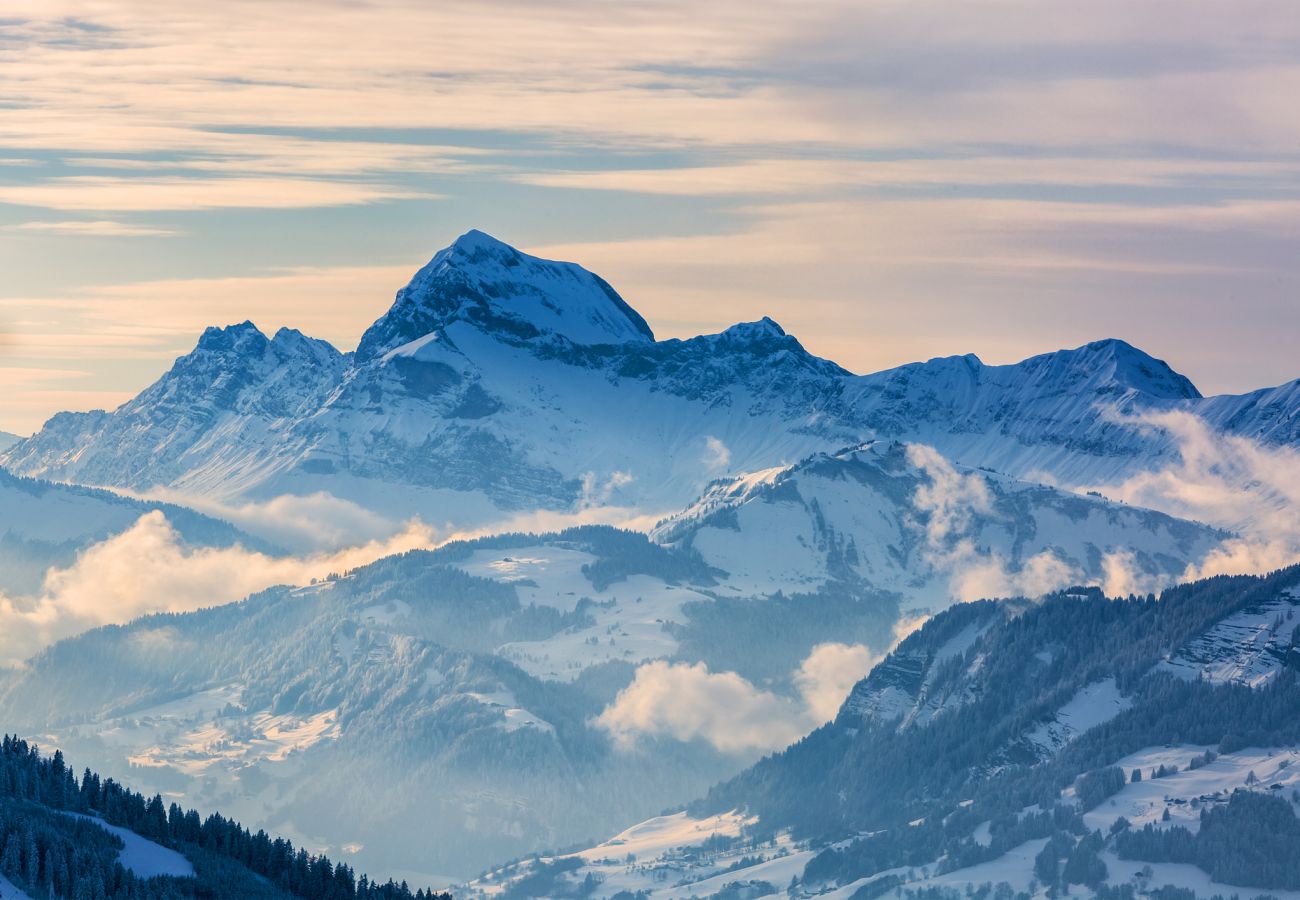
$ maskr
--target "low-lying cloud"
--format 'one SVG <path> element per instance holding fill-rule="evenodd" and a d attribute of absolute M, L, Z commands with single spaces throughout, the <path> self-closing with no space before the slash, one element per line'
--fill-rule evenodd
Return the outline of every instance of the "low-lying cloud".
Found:
<path fill-rule="evenodd" d="M 47 572 L 40 595 L 29 598 L 0 596 L 0 664 L 18 664 L 55 641 L 101 625 L 121 623 L 155 612 L 184 612 L 239 600 L 251 593 L 278 584 L 303 584 L 362 565 L 384 556 L 434 545 L 432 530 L 416 521 L 389 537 L 331 551 L 279 558 L 240 547 L 198 548 L 187 546 L 160 510 L 143 514 L 131 528 L 83 551 L 72 566 Z"/>
<path fill-rule="evenodd" d="M 1236 532 L 1239 536 L 1225 541 L 1198 563 L 1188 567 L 1183 578 L 1188 580 L 1222 574 L 1261 573 L 1300 561 L 1300 453 L 1287 446 L 1268 446 L 1249 438 L 1221 433 L 1199 417 L 1185 411 L 1170 411 L 1123 418 L 1125 424 L 1167 435 L 1177 448 L 1178 460 L 1162 470 L 1140 473 L 1117 484 L 1096 486 L 1105 494 L 1131 504 L 1159 509 L 1172 515 L 1210 523 Z"/>
<path fill-rule="evenodd" d="M 815 647 L 793 675 L 797 697 L 762 690 L 735 672 L 712 672 L 705 663 L 674 663 L 658 660 L 640 666 L 632 682 L 595 720 L 625 748 L 633 747 L 640 737 L 667 737 L 682 741 L 704 740 L 721 751 L 738 755 L 780 749 L 833 718 L 854 684 L 866 675 L 882 657 L 861 644 L 824 643 Z"/>
<path fill-rule="evenodd" d="M 977 516 L 996 516 L 986 477 L 977 472 L 963 473 L 932 447 L 912 443 L 907 450 L 908 458 L 928 479 L 917 488 L 912 499 L 914 508 L 925 517 L 920 526 L 925 536 L 927 557 L 936 570 L 948 574 L 950 599 L 968 601 L 989 597 L 1038 596 L 1075 584 L 1093 581 L 1083 570 L 1050 550 L 1041 551 L 1015 565 L 996 551 L 979 548 L 973 535 Z M 1160 580 L 1141 570 L 1132 551 L 1121 549 L 1106 552 L 1101 559 L 1101 587 L 1108 596 L 1123 596 L 1160 589 Z"/>

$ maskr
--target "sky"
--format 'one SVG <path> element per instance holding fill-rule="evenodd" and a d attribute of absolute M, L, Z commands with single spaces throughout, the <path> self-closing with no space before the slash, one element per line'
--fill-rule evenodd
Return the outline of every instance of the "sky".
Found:
<path fill-rule="evenodd" d="M 112 408 L 157 378 L 208 327 L 251 319 L 268 332 L 286 324 L 349 349 L 420 264 L 466 229 L 479 228 L 532 253 L 579 262 L 608 279 L 662 337 L 683 337 L 770 315 L 817 353 L 862 373 L 935 356 L 973 352 L 993 364 L 1114 335 L 1167 360 L 1208 394 L 1274 385 L 1300 376 L 1300 104 L 1300 18 L 1289 0 L 1052 3 L 911 0 L 446 2 L 239 2 L 179 4 L 138 0 L 6 0 L 0 14 L 0 429 L 28 434 L 59 409 Z"/>

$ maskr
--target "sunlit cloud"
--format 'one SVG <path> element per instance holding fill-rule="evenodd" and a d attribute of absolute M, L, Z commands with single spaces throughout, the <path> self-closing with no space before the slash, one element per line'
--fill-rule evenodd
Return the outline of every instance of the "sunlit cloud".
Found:
<path fill-rule="evenodd" d="M 432 546 L 432 532 L 414 521 L 393 535 L 328 552 L 276 558 L 237 546 L 228 548 L 194 548 L 186 545 L 160 510 L 143 515 L 130 529 L 82 551 L 72 567 L 51 570 L 46 574 L 41 592 L 36 597 L 0 597 L 0 665 L 18 664 L 52 642 L 101 625 L 121 623 L 155 612 L 184 612 L 231 602 L 276 584 L 302 585 L 367 563 L 390 554 Z"/>
<path fill-rule="evenodd" d="M 178 233 L 171 229 L 134 225 L 112 220 L 67 220 L 65 221 L 32 221 L 10 226 L 10 230 L 93 237 L 148 237 L 173 235 Z"/>
<path fill-rule="evenodd" d="M 704 740 L 723 752 L 742 755 L 782 748 L 818 726 L 832 719 L 856 682 L 867 675 L 882 656 L 861 645 L 826 643 L 815 646 L 791 677 L 796 691 L 793 696 L 759 688 L 735 672 L 712 672 L 705 663 L 672 663 L 660 660 L 639 666 L 631 683 L 598 716 L 594 723 L 609 733 L 620 747 L 630 751 L 644 737 L 669 737 L 681 741 Z"/>
<path fill-rule="evenodd" d="M 98 176 L 68 176 L 28 185 L 0 186 L 0 203 L 60 210 L 97 210 L 140 211 L 254 208 L 274 209 L 341 206 L 400 199 L 436 199 L 436 195 L 403 190 L 389 186 L 342 182 L 296 179 L 248 178 L 196 179 L 176 178 L 118 178 Z"/>

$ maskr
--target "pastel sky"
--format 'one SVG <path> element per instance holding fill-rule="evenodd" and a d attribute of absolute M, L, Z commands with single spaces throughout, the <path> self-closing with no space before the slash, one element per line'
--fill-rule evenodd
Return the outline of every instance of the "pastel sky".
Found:
<path fill-rule="evenodd" d="M 1300 19 L 1292 0 L 1023 2 L 772 0 L 291 2 L 172 3 L 137 0 L 5 0 L 0 18 L 0 429 L 28 433 L 56 410 L 115 406 L 153 380 L 209 326 L 251 319 L 268 331 L 287 324 L 350 349 L 416 267 L 461 232 L 476 226 L 533 253 L 575 260 L 607 277 L 663 337 L 692 335 L 769 314 L 816 352 L 860 372 L 965 351 L 995 363 L 1118 335 L 1169 361 L 1208 393 L 1245 390 L 1300 377 Z"/>

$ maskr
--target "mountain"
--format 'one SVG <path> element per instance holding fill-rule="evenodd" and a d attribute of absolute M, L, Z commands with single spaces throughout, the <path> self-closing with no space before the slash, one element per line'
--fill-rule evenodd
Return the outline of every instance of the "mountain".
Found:
<path fill-rule="evenodd" d="M 743 593 L 813 591 L 832 580 L 855 581 L 901 595 L 913 606 L 941 609 L 954 599 L 976 599 L 981 595 L 1045 591 L 1070 582 L 1099 584 L 1120 572 L 1134 583 L 1166 584 L 1183 574 L 1188 559 L 1200 559 L 1227 534 L 1144 509 L 1114 504 L 1096 495 L 1077 495 L 988 471 L 952 465 L 923 446 L 877 441 L 832 453 L 816 454 L 794 465 L 716 481 L 686 510 L 662 523 L 651 533 L 658 542 L 693 549 L 711 565 L 729 573 L 725 588 Z M 983 580 L 963 591 L 960 580 L 976 567 L 995 583 Z M 1037 574 L 1057 582 L 1039 587 L 1032 583 Z"/>
<path fill-rule="evenodd" d="M 814 456 L 784 469 L 723 481 L 649 535 L 592 525 L 551 534 L 505 534 L 392 557 L 313 586 L 274 589 L 234 605 L 100 629 L 54 645 L 0 682 L 0 720 L 145 786 L 270 825 L 300 841 L 338 853 L 364 833 L 354 858 L 373 868 L 463 877 L 501 858 L 583 840 L 690 799 L 749 764 L 769 744 L 729 744 L 700 733 L 646 732 L 630 747 L 602 723 L 630 685 L 657 663 L 708 672 L 767 693 L 798 730 L 819 724 L 801 705 L 806 662 L 820 645 L 854 645 L 853 659 L 888 650 L 903 612 L 948 605 L 957 567 L 1002 574 L 1005 591 L 1020 594 L 1039 578 L 1107 580 L 1118 550 L 1135 575 L 1169 583 L 1225 536 L 1203 525 L 979 471 L 955 469 L 922 448 L 882 442 Z M 939 482 L 982 500 L 958 521 L 931 499 Z"/>
<path fill-rule="evenodd" d="M 255 835 L 237 822 L 214 813 L 201 820 L 199 812 L 165 804 L 160 795 L 146 797 L 86 769 L 79 779 L 60 752 L 43 756 L 36 746 L 5 734 L 0 754 L 0 859 L 0 895 L 17 900 L 60 897 L 149 898 L 163 899 L 238 897 L 253 900 L 450 900 L 448 894 L 420 889 L 413 892 L 404 883 L 372 881 L 341 862 L 337 866 L 326 857 L 295 850 L 293 844 L 259 830 Z"/>
<path fill-rule="evenodd" d="M 1074 588 L 1036 601 L 1012 600 L 961 604 L 931 619 L 858 683 L 833 722 L 719 787 L 682 811 L 647 820 L 586 851 L 542 856 L 501 867 L 468 886 L 465 896 L 644 896 L 759 897 L 787 890 L 791 896 L 957 898 L 972 891 L 1006 897 L 1072 888 L 1107 897 L 1244 895 L 1300 891 L 1300 716 L 1300 566 L 1264 576 L 1219 577 L 1166 590 L 1160 597 L 1109 599 L 1096 589 Z"/>
<path fill-rule="evenodd" d="M 1170 462 L 1176 450 L 1173 442 L 1115 418 L 1177 409 L 1204 416 L 1215 428 L 1280 445 L 1300 441 L 1300 388 L 1296 383 L 1239 397 L 1203 398 L 1188 379 L 1123 341 L 1104 341 L 1003 366 L 986 366 L 973 356 L 938 359 L 860 377 L 810 353 L 769 318 L 687 340 L 656 341 L 648 325 L 606 282 L 576 265 L 537 259 L 473 230 L 432 257 L 348 354 L 285 329 L 269 339 L 249 323 L 211 330 L 156 383 L 114 412 L 61 413 L 0 457 L 11 472 L 47 478 L 143 490 L 159 485 L 219 497 L 257 498 L 324 491 L 390 515 L 469 525 L 499 522 L 514 512 L 615 506 L 662 512 L 687 504 L 715 477 L 766 469 L 877 437 L 930 444 L 952 459 L 1034 481 L 1049 476 L 1062 484 L 1100 483 Z"/>
<path fill-rule="evenodd" d="M 104 490 L 18 477 L 0 469 L 0 593 L 29 594 L 39 590 L 44 573 L 52 567 L 65 568 L 71 565 L 80 551 L 129 529 L 144 515 L 160 510 L 185 543 L 198 547 L 226 547 L 236 545 L 273 554 L 283 552 L 225 522 L 174 504 L 132 499 Z"/>
<path fill-rule="evenodd" d="M 0 431 L 0 453 L 8 449 L 23 439 L 21 436 L 7 432 Z"/>

